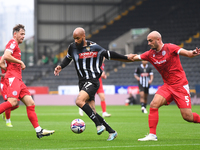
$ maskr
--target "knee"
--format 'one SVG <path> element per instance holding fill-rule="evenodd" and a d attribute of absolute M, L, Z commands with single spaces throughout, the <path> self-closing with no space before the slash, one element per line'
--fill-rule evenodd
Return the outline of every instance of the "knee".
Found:
<path fill-rule="evenodd" d="M 189 122 L 193 122 L 193 115 L 191 114 L 186 113 L 182 113 L 182 116 L 184 120 Z"/>
<path fill-rule="evenodd" d="M 84 103 L 81 99 L 77 98 L 75 102 L 78 107 L 82 108 L 84 105 Z"/>
<path fill-rule="evenodd" d="M 35 104 L 33 100 L 33 99 L 28 100 L 30 101 L 26 101 L 26 106 L 34 106 Z"/>
<path fill-rule="evenodd" d="M 13 108 L 14 107 L 20 104 L 18 102 L 17 99 L 16 100 L 14 99 L 10 99 L 8 100 L 11 104 Z"/>
<path fill-rule="evenodd" d="M 151 101 L 150 106 L 150 108 L 158 108 L 157 103 L 155 101 Z"/>
<path fill-rule="evenodd" d="M 101 99 L 102 102 L 106 100 L 105 99 L 103 96 Z"/>

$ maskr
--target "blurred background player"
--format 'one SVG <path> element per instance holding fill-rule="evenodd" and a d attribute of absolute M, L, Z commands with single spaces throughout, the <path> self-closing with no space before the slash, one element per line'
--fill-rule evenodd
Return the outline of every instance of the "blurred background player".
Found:
<path fill-rule="evenodd" d="M 108 113 L 107 114 L 106 109 L 105 94 L 103 88 L 102 78 L 105 79 L 107 78 L 107 74 L 106 76 L 104 69 L 105 65 L 103 62 L 101 68 L 103 72 L 102 73 L 101 77 L 99 79 L 100 84 L 99 88 L 96 93 L 99 95 L 101 101 L 102 115 L 104 117 L 109 117 L 112 115 Z M 83 111 L 80 107 L 79 109 L 79 112 L 80 116 L 83 116 Z"/>
<path fill-rule="evenodd" d="M 9 127 L 13 127 L 13 125 L 11 123 L 11 118 L 10 120 L 11 112 L 12 111 L 18 108 L 19 106 L 19 101 L 21 100 L 18 100 L 18 104 L 14 107 L 8 109 L 4 112 L 2 113 L 2 117 L 5 122 L 6 120 L 6 126 Z M 5 83 L 5 79 L 4 77 L 6 72 L 5 70 L 1 68 L 1 74 L 2 72 L 1 81 L 1 94 L 4 100 L 7 101 L 7 87 Z M 1 59 L 3 57 L 0 57 L 0 61 Z"/>
<path fill-rule="evenodd" d="M 148 65 L 148 61 L 142 61 L 142 64 L 140 66 L 139 65 L 135 71 L 134 76 L 138 82 L 139 90 L 140 99 L 141 109 L 143 113 L 148 113 L 146 109 L 148 95 L 149 93 L 149 89 L 151 82 L 152 84 L 153 78 L 153 73 L 152 68 Z"/>

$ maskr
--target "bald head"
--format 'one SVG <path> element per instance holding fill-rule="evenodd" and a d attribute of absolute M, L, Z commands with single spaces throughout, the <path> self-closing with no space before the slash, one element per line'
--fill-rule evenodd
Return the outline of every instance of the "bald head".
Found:
<path fill-rule="evenodd" d="M 81 36 L 85 35 L 85 30 L 83 28 L 79 27 L 77 27 L 73 32 L 73 36 L 76 35 L 81 35 Z"/>
<path fill-rule="evenodd" d="M 161 34 L 157 31 L 153 31 L 149 33 L 147 37 L 148 45 L 153 49 L 159 51 L 162 47 L 163 44 Z"/>
<path fill-rule="evenodd" d="M 148 36 L 155 38 L 157 38 L 161 39 L 161 34 L 157 31 L 154 31 L 150 32 Z"/>
<path fill-rule="evenodd" d="M 85 31 L 83 28 L 79 27 L 77 27 L 73 32 L 73 37 L 77 48 L 80 49 L 84 46 L 86 46 Z"/>

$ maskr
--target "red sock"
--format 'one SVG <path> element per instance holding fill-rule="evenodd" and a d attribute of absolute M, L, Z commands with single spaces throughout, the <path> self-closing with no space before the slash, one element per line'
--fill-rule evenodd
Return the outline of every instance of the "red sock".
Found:
<path fill-rule="evenodd" d="M 37 114 L 36 116 L 35 109 L 35 105 L 26 107 L 27 109 L 27 115 L 34 128 L 35 128 L 39 126 L 38 121 Z"/>
<path fill-rule="evenodd" d="M 101 101 L 101 104 L 102 112 L 106 112 L 106 105 L 105 101 Z"/>
<path fill-rule="evenodd" d="M 158 113 L 158 109 L 156 108 L 150 108 L 150 112 L 148 118 L 149 125 L 150 131 L 150 133 L 155 134 L 156 134 L 156 130 L 158 122 L 159 117 Z"/>
<path fill-rule="evenodd" d="M 9 108 L 5 110 L 6 119 L 10 119 L 11 109 L 12 108 Z"/>
<path fill-rule="evenodd" d="M 197 113 L 193 113 L 193 122 L 196 123 L 200 123 L 200 117 Z"/>
<path fill-rule="evenodd" d="M 8 101 L 1 103 L 0 106 L 0 115 L 2 113 L 7 109 L 11 108 L 12 106 L 10 102 Z"/>

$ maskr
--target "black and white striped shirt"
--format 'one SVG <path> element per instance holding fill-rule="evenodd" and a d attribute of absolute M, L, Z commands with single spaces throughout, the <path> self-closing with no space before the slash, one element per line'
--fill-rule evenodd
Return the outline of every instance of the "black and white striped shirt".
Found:
<path fill-rule="evenodd" d="M 71 43 L 69 46 L 68 51 L 67 58 L 72 60 L 73 58 L 79 80 L 92 79 L 97 78 L 97 79 L 101 76 L 102 72 L 101 67 L 103 61 L 103 57 L 105 57 L 108 59 L 110 59 L 110 52 L 106 50 L 97 44 L 93 42 L 89 41 L 87 41 L 87 46 L 86 46 L 81 49 L 77 49 L 75 43 Z"/>
<path fill-rule="evenodd" d="M 146 64 L 145 68 L 142 63 L 135 71 L 134 75 L 138 75 L 136 76 L 140 77 L 139 85 L 140 83 L 142 86 L 143 87 L 149 87 L 148 81 L 150 80 L 150 75 L 153 75 L 153 71 L 151 67 Z"/>

